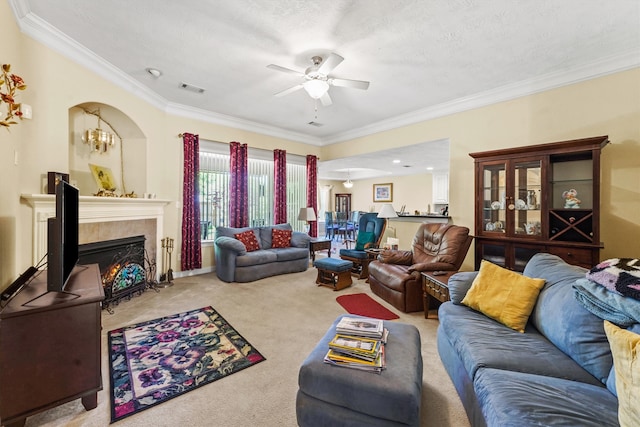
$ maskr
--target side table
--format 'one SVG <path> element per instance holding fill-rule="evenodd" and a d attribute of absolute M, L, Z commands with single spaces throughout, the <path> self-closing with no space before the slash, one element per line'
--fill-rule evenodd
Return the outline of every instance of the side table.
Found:
<path fill-rule="evenodd" d="M 322 250 L 328 250 L 328 257 L 331 257 L 331 240 L 323 239 L 311 239 L 309 245 L 310 252 L 312 263 L 315 261 L 315 252 Z"/>
<path fill-rule="evenodd" d="M 384 249 L 380 248 L 372 248 L 370 249 L 364 249 L 367 255 L 367 259 L 362 261 L 362 269 L 361 273 L 360 278 L 365 278 L 365 282 L 369 282 L 368 266 L 370 262 L 376 260 L 378 256 Z"/>
<path fill-rule="evenodd" d="M 421 273 L 422 279 L 424 313 L 425 319 L 428 319 L 428 314 L 432 297 L 438 301 L 443 302 L 450 300 L 448 285 L 449 278 L 458 271 L 430 271 Z"/>

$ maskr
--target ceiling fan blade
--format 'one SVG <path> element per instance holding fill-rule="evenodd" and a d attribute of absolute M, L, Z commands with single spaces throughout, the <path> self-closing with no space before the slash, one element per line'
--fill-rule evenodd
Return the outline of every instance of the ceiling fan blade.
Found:
<path fill-rule="evenodd" d="M 303 85 L 301 84 L 294 86 L 283 91 L 277 93 L 273 96 L 279 97 L 284 96 L 303 88 Z"/>
<path fill-rule="evenodd" d="M 332 105 L 332 101 L 330 97 L 328 92 L 324 92 L 326 93 L 320 98 L 320 100 L 323 106 L 328 106 Z"/>
<path fill-rule="evenodd" d="M 364 90 L 368 89 L 370 82 L 366 81 L 343 79 L 331 78 L 333 79 L 329 79 L 329 83 L 334 86 L 353 88 Z"/>
<path fill-rule="evenodd" d="M 331 53 L 328 58 L 323 61 L 318 69 L 318 73 L 323 74 L 326 76 L 344 60 L 344 58 L 334 53 Z"/>
<path fill-rule="evenodd" d="M 296 75 L 299 76 L 304 76 L 304 73 L 299 71 L 294 70 L 280 66 L 274 64 L 270 64 L 266 67 L 277 71 L 278 71 Z"/>

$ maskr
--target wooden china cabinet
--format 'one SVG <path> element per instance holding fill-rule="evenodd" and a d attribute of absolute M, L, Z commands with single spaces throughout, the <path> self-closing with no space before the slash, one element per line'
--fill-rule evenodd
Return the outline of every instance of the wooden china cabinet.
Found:
<path fill-rule="evenodd" d="M 475 153 L 469 153 L 475 164 L 475 263 L 478 270 L 482 258 L 515 271 L 522 271 L 530 258 L 538 252 L 548 252 L 559 256 L 569 263 L 589 268 L 599 263 L 599 252 L 603 245 L 600 241 L 599 213 L 600 201 L 600 152 L 609 141 L 607 135 L 589 138 Z"/>
<path fill-rule="evenodd" d="M 351 193 L 339 193 L 335 195 L 335 211 L 338 212 L 344 213 L 346 219 L 351 211 Z"/>

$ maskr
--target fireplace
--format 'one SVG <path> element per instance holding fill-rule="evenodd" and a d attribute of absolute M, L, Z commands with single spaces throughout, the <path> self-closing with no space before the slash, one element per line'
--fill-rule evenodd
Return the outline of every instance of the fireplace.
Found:
<path fill-rule="evenodd" d="M 79 264 L 90 264 L 97 263 L 99 267 L 105 296 L 103 307 L 113 314 L 112 305 L 116 305 L 123 299 L 129 299 L 136 294 L 140 294 L 148 288 L 147 271 L 145 264 L 145 235 L 136 236 L 84 244 L 79 246 Z"/>

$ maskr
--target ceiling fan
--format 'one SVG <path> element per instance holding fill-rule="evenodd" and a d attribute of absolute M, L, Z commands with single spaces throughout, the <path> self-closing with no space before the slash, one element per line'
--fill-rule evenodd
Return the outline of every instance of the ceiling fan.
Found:
<path fill-rule="evenodd" d="M 267 65 L 268 68 L 287 73 L 296 75 L 303 78 L 303 82 L 290 88 L 275 94 L 278 97 L 286 95 L 300 89 L 304 89 L 313 99 L 320 99 L 323 106 L 331 105 L 332 101 L 328 93 L 329 87 L 334 86 L 353 88 L 365 90 L 369 87 L 369 81 L 364 81 L 334 78 L 328 75 L 345 59 L 339 55 L 332 53 L 325 60 L 320 56 L 313 56 L 311 59 L 313 65 L 308 68 L 303 72 L 294 70 L 273 64 Z"/>

